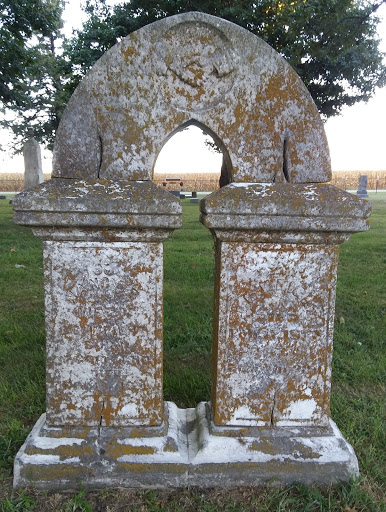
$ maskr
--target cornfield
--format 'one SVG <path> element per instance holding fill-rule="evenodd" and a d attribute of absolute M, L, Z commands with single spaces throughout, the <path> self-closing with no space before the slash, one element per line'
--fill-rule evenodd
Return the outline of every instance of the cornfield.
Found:
<path fill-rule="evenodd" d="M 386 170 L 381 171 L 332 171 L 332 179 L 330 183 L 342 189 L 349 190 L 356 190 L 358 187 L 359 179 L 361 175 L 368 175 L 367 188 L 369 190 L 386 189 Z"/>
<path fill-rule="evenodd" d="M 177 175 L 173 174 L 168 175 L 162 174 L 155 174 L 153 177 L 153 182 L 161 187 L 166 181 L 166 190 L 180 190 L 180 182 L 183 182 L 182 189 L 187 192 L 196 191 L 200 192 L 207 191 L 213 191 L 219 188 L 219 183 L 220 173 L 188 173 L 184 174 L 182 173 Z M 169 178 L 176 179 L 176 181 L 167 181 L 171 179 Z"/>
<path fill-rule="evenodd" d="M 180 182 L 184 183 L 181 188 L 185 191 L 196 191 L 200 192 L 207 191 L 212 191 L 219 188 L 219 173 L 186 173 L 176 174 L 175 173 L 168 175 L 162 174 L 155 174 L 153 178 L 154 183 L 161 187 L 167 178 L 166 185 L 166 190 L 181 190 Z M 358 186 L 360 175 L 368 175 L 368 190 L 386 189 L 386 170 L 382 171 L 333 171 L 332 175 L 332 179 L 330 183 L 342 189 L 349 190 L 356 190 Z M 18 192 L 24 190 L 24 175 L 19 173 L 0 173 L 0 192 Z M 45 172 L 44 177 L 45 180 L 50 179 L 51 175 Z"/>
<path fill-rule="evenodd" d="M 24 190 L 25 186 L 24 175 L 20 173 L 0 173 L 0 192 L 19 192 Z M 51 178 L 51 173 L 44 173 L 44 180 L 46 181 Z"/>

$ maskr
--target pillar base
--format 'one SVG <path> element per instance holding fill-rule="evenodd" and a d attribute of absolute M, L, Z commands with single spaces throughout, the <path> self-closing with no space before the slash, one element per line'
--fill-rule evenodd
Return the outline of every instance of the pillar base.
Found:
<path fill-rule="evenodd" d="M 127 429 L 110 427 L 73 429 L 47 427 L 44 414 L 38 421 L 16 457 L 14 468 L 14 487 L 33 487 L 41 489 L 105 488 L 112 487 L 154 488 L 238 486 L 281 485 L 297 482 L 325 484 L 338 481 L 346 481 L 359 474 L 356 456 L 350 444 L 346 441 L 333 421 L 326 430 L 299 429 L 284 427 L 255 431 L 238 429 L 238 433 L 214 426 L 211 417 L 210 405 L 204 402 L 199 404 L 196 409 L 179 409 L 169 401 L 164 408 L 168 411 L 164 426 L 144 429 L 137 428 Z"/>

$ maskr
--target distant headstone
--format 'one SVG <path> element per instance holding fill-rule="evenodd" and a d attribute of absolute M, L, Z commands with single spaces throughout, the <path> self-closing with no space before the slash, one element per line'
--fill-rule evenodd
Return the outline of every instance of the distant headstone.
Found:
<path fill-rule="evenodd" d="M 6 196 L 4 195 L 0 195 L 0 199 L 6 199 Z"/>
<path fill-rule="evenodd" d="M 193 197 L 190 199 L 190 203 L 199 203 L 199 199 L 197 197 Z"/>
<path fill-rule="evenodd" d="M 35 187 L 44 181 L 42 169 L 41 156 L 41 152 L 39 144 L 33 136 L 33 130 L 29 129 L 28 133 L 29 137 L 24 145 L 23 151 L 25 172 L 24 171 L 25 183 L 25 189 L 27 190 Z"/>
<path fill-rule="evenodd" d="M 180 199 L 185 199 L 186 197 L 186 195 L 185 194 L 181 194 L 180 192 L 180 197 L 179 195 Z"/>
<path fill-rule="evenodd" d="M 192 198 L 197 198 L 197 191 L 192 191 Z"/>
<path fill-rule="evenodd" d="M 358 189 L 357 191 L 357 195 L 362 198 L 367 198 L 369 197 L 367 191 L 367 184 L 368 176 L 366 175 L 361 175 L 359 181 Z"/>

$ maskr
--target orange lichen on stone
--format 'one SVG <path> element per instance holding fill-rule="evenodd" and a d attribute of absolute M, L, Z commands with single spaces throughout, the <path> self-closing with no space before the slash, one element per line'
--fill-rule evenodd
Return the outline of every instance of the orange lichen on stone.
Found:
<path fill-rule="evenodd" d="M 215 306 L 214 310 L 212 403 L 215 424 L 227 426 L 257 425 L 271 427 L 296 425 L 325 427 L 329 420 L 330 373 L 338 244 L 347 237 L 344 230 L 365 229 L 363 203 L 357 209 L 351 196 L 323 185 L 296 185 L 281 183 L 277 184 L 232 184 L 207 197 L 201 204 L 203 222 L 212 229 L 216 237 Z M 342 223 L 342 212 L 350 210 L 351 220 Z M 277 242 L 270 242 L 269 235 L 276 230 Z M 340 201 L 332 203 L 333 194 L 341 195 Z M 318 199 L 326 195 L 325 203 Z"/>
<path fill-rule="evenodd" d="M 45 258 L 55 262 L 49 290 L 53 300 L 52 321 L 52 334 L 48 341 L 47 366 L 47 419 L 49 424 L 98 425 L 160 425 L 163 416 L 162 381 L 162 305 L 158 302 L 163 293 L 159 290 L 162 267 L 162 254 L 159 244 L 100 242 L 89 245 L 60 243 L 50 246 Z M 56 345 L 65 331 L 68 341 L 65 345 Z M 71 275 L 71 285 L 62 288 L 63 275 L 65 284 Z"/>
<path fill-rule="evenodd" d="M 176 18 L 171 17 L 145 27 L 130 35 L 104 55 L 95 65 L 77 89 L 64 114 L 58 132 L 55 150 L 54 176 L 94 178 L 98 176 L 116 179 L 151 179 L 154 164 L 160 149 L 175 128 L 193 120 L 203 124 L 224 142 L 234 169 L 234 179 L 240 182 L 268 182 L 282 178 L 280 171 L 286 164 L 291 182 L 321 182 L 330 180 L 330 168 L 328 148 L 322 123 L 309 94 L 294 71 L 275 51 L 251 33 L 224 20 L 214 19 L 200 13 L 189 13 Z M 283 149 L 285 142 L 288 146 L 288 152 Z"/>

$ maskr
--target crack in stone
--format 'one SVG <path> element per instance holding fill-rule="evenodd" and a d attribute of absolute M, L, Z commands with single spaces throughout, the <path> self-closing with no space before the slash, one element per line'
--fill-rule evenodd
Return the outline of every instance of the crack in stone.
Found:
<path fill-rule="evenodd" d="M 288 182 L 290 181 L 289 177 L 288 164 L 288 139 L 286 138 L 284 139 L 283 148 L 283 174 L 286 182 Z"/>
<path fill-rule="evenodd" d="M 274 414 L 276 403 L 276 396 L 277 392 L 275 391 L 273 398 L 272 406 L 271 410 L 270 419 L 270 426 L 273 427 L 275 426 L 274 421 Z"/>
<path fill-rule="evenodd" d="M 100 419 L 98 427 L 98 432 L 96 441 L 97 451 L 98 451 L 100 455 L 104 455 L 105 451 L 103 448 L 102 449 L 100 443 L 101 439 L 101 435 L 103 416 L 103 411 L 105 407 L 105 403 L 103 399 L 102 404 L 102 406 L 100 415 Z"/>
<path fill-rule="evenodd" d="M 191 429 L 187 428 L 186 429 L 186 437 L 187 449 L 188 463 L 192 462 L 191 461 L 191 455 L 189 449 L 189 430 Z M 185 411 L 185 423 L 186 427 L 188 427 L 188 419 L 187 408 Z"/>
<path fill-rule="evenodd" d="M 103 156 L 103 141 L 101 136 L 99 136 L 100 150 L 100 159 L 98 171 L 98 179 L 100 178 L 100 174 L 102 166 Z"/>

